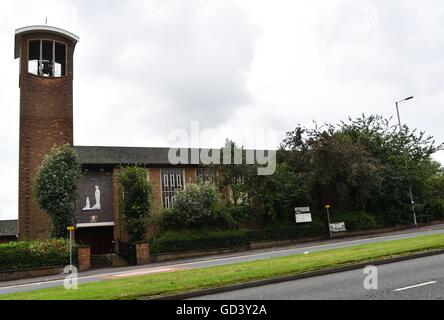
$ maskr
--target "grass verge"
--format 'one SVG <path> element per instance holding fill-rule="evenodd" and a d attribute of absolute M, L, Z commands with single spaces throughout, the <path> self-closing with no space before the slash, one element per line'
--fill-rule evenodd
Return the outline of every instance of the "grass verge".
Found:
<path fill-rule="evenodd" d="M 425 236 L 413 238 L 361 245 L 345 248 L 315 252 L 306 255 L 300 254 L 221 266 L 154 274 L 142 276 L 125 278 L 84 284 L 80 284 L 77 290 L 66 290 L 62 287 L 58 287 L 4 295 L 0 295 L 0 300 L 15 299 L 31 300 L 38 299 L 49 299 L 54 300 L 65 299 L 69 300 L 80 299 L 88 300 L 101 299 L 132 299 L 183 292 L 244 282 L 312 271 L 364 262 L 379 259 L 383 259 L 406 255 L 417 252 L 434 250 L 444 248 L 444 234 Z"/>

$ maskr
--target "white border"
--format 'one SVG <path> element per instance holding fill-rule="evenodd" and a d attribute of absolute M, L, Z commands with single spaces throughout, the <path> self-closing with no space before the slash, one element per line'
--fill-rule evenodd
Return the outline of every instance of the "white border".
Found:
<path fill-rule="evenodd" d="M 80 223 L 76 224 L 76 228 L 94 227 L 110 226 L 114 226 L 115 225 L 114 222 L 97 222 L 95 223 Z"/>
<path fill-rule="evenodd" d="M 18 58 L 20 56 L 19 39 L 20 38 L 22 34 L 33 32 L 36 32 L 40 31 L 53 33 L 58 34 L 60 34 L 73 40 L 77 42 L 79 41 L 79 37 L 76 35 L 68 31 L 58 28 L 50 26 L 44 25 L 35 25 L 33 26 L 28 26 L 16 29 L 15 32 L 15 58 Z"/>

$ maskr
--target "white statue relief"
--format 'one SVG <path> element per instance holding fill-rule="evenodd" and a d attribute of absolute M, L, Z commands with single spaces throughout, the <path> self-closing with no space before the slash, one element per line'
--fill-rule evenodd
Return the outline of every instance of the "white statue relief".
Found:
<path fill-rule="evenodd" d="M 101 209 L 100 196 L 100 191 L 99 186 L 95 186 L 95 203 L 93 207 L 91 207 L 89 197 L 86 197 L 86 204 L 82 211 L 86 211 L 99 210 Z"/>
<path fill-rule="evenodd" d="M 91 210 L 90 204 L 90 200 L 89 197 L 86 197 L 86 204 L 84 208 L 81 210 L 85 211 L 87 210 Z"/>
<path fill-rule="evenodd" d="M 101 209 L 100 198 L 100 191 L 99 186 L 95 186 L 95 198 L 96 202 L 93 208 L 94 209 L 99 210 Z"/>

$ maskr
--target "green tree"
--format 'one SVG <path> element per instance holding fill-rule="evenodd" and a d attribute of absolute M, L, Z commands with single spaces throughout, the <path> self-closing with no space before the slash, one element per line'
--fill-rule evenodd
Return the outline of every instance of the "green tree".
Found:
<path fill-rule="evenodd" d="M 221 165 L 217 165 L 216 169 L 218 173 L 217 185 L 222 193 L 229 194 L 227 202 L 233 204 L 239 204 L 247 202 L 247 192 L 245 182 L 246 175 L 248 175 L 250 171 L 256 169 L 251 165 L 246 165 L 244 161 L 240 164 L 234 164 L 235 153 L 239 153 L 242 155 L 242 159 L 245 159 L 245 150 L 241 147 L 237 146 L 234 141 L 227 139 L 226 140 L 224 148 L 220 150 L 221 152 Z M 231 162 L 230 164 L 223 164 L 224 149 L 229 149 Z"/>
<path fill-rule="evenodd" d="M 51 236 L 57 238 L 62 237 L 66 237 L 68 233 L 66 228 L 74 223 L 74 206 L 77 195 L 77 190 L 79 185 L 79 181 L 82 175 L 81 168 L 74 151 L 72 147 L 67 144 L 62 146 L 54 147 L 44 158 L 42 163 L 38 170 L 35 181 L 34 188 L 34 196 L 41 209 L 45 210 L 51 218 L 53 223 Z"/>
<path fill-rule="evenodd" d="M 412 221 L 409 194 L 409 185 L 412 186 L 419 221 L 426 221 L 444 215 L 437 191 L 440 179 L 441 166 L 434 162 L 431 157 L 436 151 L 442 149 L 443 145 L 437 145 L 434 140 L 423 132 L 412 130 L 405 126 L 400 130 L 398 126 L 391 124 L 391 120 L 377 115 L 364 116 L 343 122 L 338 125 L 326 124 L 309 129 L 298 126 L 295 130 L 288 132 L 281 145 L 283 162 L 287 163 L 294 171 L 303 177 L 311 198 L 316 199 L 320 205 L 326 202 L 335 202 L 336 208 L 355 211 L 364 210 L 380 216 L 382 221 L 386 225 L 410 223 Z"/>
<path fill-rule="evenodd" d="M 134 242 L 144 240 L 144 237 L 146 229 L 146 222 L 150 212 L 152 200 L 151 191 L 151 186 L 147 179 L 148 170 L 141 167 L 134 166 L 130 167 L 121 168 L 117 176 L 118 181 L 123 188 L 124 194 L 123 204 L 126 221 L 126 227 L 131 241 Z"/>
<path fill-rule="evenodd" d="M 441 166 L 432 160 L 431 155 L 443 148 L 443 144 L 437 145 L 432 136 L 426 136 L 425 132 L 419 132 L 404 125 L 400 131 L 398 126 L 391 124 L 391 119 L 385 119 L 380 116 L 362 116 L 358 118 L 349 120 L 340 124 L 340 131 L 351 138 L 353 142 L 365 145 L 367 149 L 383 166 L 382 176 L 383 178 L 379 192 L 374 195 L 369 209 L 375 212 L 387 212 L 383 218 L 392 224 L 401 223 L 408 223 L 412 221 L 408 185 L 412 186 L 419 221 L 426 221 L 431 219 L 431 210 L 437 218 L 438 214 L 443 216 L 444 212 L 437 203 L 439 202 L 436 192 L 437 185 L 433 183 L 440 175 Z"/>
<path fill-rule="evenodd" d="M 321 207 L 328 202 L 337 206 L 344 206 L 356 210 L 366 209 L 368 203 L 382 182 L 381 173 L 382 168 L 378 159 L 373 156 L 362 143 L 356 142 L 333 126 L 328 124 L 312 129 L 298 127 L 293 131 L 288 132 L 281 146 L 282 148 L 287 149 L 285 160 L 293 167 L 296 172 L 300 172 L 305 181 L 307 190 L 312 194 L 312 198 L 317 199 L 317 204 Z"/>

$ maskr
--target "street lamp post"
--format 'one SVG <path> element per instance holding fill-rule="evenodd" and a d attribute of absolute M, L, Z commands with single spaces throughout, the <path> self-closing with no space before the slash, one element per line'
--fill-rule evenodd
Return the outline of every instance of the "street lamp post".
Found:
<path fill-rule="evenodd" d="M 409 183 L 409 192 L 411 204 L 412 211 L 413 215 L 414 223 L 415 227 L 417 227 L 417 222 L 415 209 L 414 204 L 413 194 L 412 189 L 410 182 Z M 413 99 L 415 97 L 411 96 L 402 100 L 398 101 L 395 102 L 396 106 L 397 115 L 398 119 L 399 127 L 400 132 L 402 132 L 402 127 L 399 110 L 399 103 L 409 100 Z M 408 166 L 407 159 L 405 159 L 405 165 L 408 170 Z"/>

